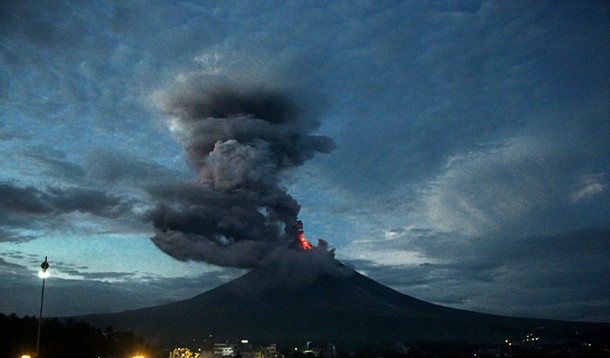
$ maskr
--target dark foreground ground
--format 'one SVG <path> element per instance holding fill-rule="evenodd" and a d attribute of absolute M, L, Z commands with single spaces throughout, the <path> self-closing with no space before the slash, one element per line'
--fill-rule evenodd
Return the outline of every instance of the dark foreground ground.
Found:
<path fill-rule="evenodd" d="M 543 336 L 531 334 L 521 340 L 486 344 L 461 341 L 450 341 L 428 342 L 423 341 L 401 342 L 389 342 L 356 346 L 335 344 L 330 342 L 304 342 L 296 347 L 278 346 L 277 354 L 265 356 L 264 358 L 364 358 L 457 357 L 610 357 L 610 347 L 605 343 L 588 339 L 577 333 L 561 341 L 547 339 Z M 43 321 L 40 344 L 40 358 L 121 357 L 132 357 L 136 355 L 143 355 L 150 358 L 166 358 L 175 347 L 162 347 L 131 332 L 118 331 L 109 326 L 104 329 L 96 328 L 83 321 L 68 320 L 63 322 L 53 319 Z M 37 318 L 0 314 L 0 357 L 20 357 L 27 354 L 33 357 L 36 350 L 36 342 L 38 323 Z M 188 347 L 194 352 L 202 351 L 201 358 L 209 358 L 213 349 L 213 340 L 198 343 L 188 340 L 178 346 Z M 247 349 L 251 352 L 276 342 L 251 342 Z M 242 347 L 235 341 L 238 353 L 234 357 L 245 357 L 247 352 L 238 352 Z"/>

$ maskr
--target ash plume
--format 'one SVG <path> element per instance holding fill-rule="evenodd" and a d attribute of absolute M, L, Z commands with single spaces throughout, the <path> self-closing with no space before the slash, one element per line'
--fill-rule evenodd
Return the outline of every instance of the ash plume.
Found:
<path fill-rule="evenodd" d="M 278 90 L 251 87 L 247 88 L 212 84 L 192 86 L 179 91 L 163 102 L 163 109 L 170 116 L 169 125 L 173 135 L 183 147 L 188 163 L 197 174 L 195 181 L 178 185 L 151 187 L 150 194 L 160 202 L 148 215 L 157 232 L 151 240 L 163 251 L 179 260 L 204 261 L 215 265 L 248 268 L 260 266 L 266 259 L 277 255 L 278 250 L 284 250 L 294 244 L 296 233 L 295 225 L 300 206 L 282 184 L 288 171 L 303 164 L 317 153 L 328 153 L 336 147 L 330 138 L 310 134 L 319 127 L 315 121 L 307 120 L 291 96 Z"/>

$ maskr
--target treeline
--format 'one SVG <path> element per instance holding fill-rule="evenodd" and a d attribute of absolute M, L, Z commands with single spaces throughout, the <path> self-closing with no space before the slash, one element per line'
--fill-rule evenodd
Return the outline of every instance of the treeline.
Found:
<path fill-rule="evenodd" d="M 87 357 L 130 357 L 140 354 L 153 357 L 152 347 L 141 337 L 136 335 L 132 332 L 115 331 L 111 325 L 103 330 L 90 326 L 86 321 L 76 321 L 69 319 L 64 322 L 54 319 L 44 320 L 41 327 L 40 348 L 40 354 L 38 358 L 64 357 L 68 358 Z M 8 315 L 0 314 L 0 357 L 20 357 L 26 354 L 34 356 L 36 352 L 36 344 L 38 328 L 38 320 L 34 317 L 25 316 L 21 318 L 14 314 Z"/>

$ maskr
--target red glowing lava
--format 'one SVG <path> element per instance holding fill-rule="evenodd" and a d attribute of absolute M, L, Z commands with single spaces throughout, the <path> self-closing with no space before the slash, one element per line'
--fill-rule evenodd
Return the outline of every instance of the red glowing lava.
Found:
<path fill-rule="evenodd" d="M 299 234 L 299 243 L 302 249 L 307 250 L 311 249 L 312 247 L 312 245 L 305 239 L 304 234 L 305 233 L 301 232 Z"/>
<path fill-rule="evenodd" d="M 305 239 L 304 231 L 303 228 L 303 224 L 301 220 L 297 220 L 298 243 L 303 250 L 308 250 L 312 249 L 312 246 L 310 242 Z"/>

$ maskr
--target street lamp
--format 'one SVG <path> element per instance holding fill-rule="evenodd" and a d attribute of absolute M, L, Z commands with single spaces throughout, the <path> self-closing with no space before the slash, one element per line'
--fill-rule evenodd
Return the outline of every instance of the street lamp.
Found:
<path fill-rule="evenodd" d="M 39 358 L 39 353 L 40 339 L 41 331 L 42 317 L 44 300 L 45 280 L 49 275 L 48 270 L 49 266 L 48 259 L 45 255 L 45 261 L 41 265 L 41 270 L 39 273 L 39 277 L 42 278 L 42 289 L 40 309 L 39 316 L 38 328 L 36 348 L 36 353 L 35 358 Z"/>

